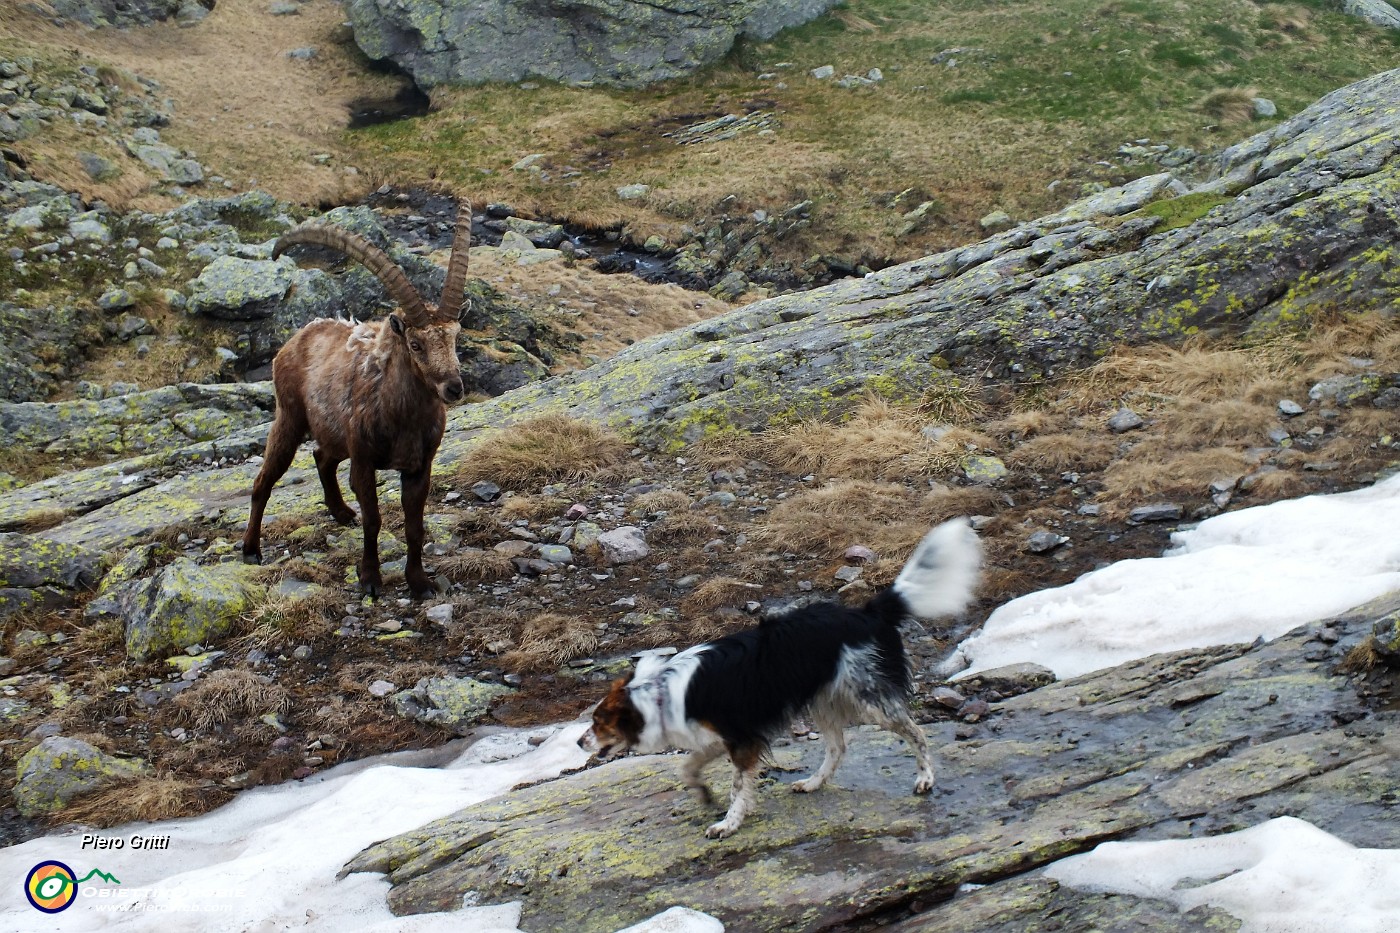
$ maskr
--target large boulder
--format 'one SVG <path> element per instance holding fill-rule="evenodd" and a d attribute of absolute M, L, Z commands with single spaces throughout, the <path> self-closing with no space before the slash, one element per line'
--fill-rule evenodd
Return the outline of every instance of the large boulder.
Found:
<path fill-rule="evenodd" d="M 476 680 L 469 677 L 435 677 L 421 679 L 413 688 L 397 692 L 391 698 L 394 709 L 400 715 L 426 724 L 438 726 L 463 735 L 487 714 L 492 703 L 500 697 L 513 692 L 509 687 Z"/>
<path fill-rule="evenodd" d="M 1357 16 L 1375 25 L 1396 29 L 1400 29 L 1400 10 L 1383 0 L 1342 0 L 1341 5 L 1344 12 Z"/>
<path fill-rule="evenodd" d="M 196 644 L 204 645 L 228 635 L 241 616 L 251 608 L 265 590 L 252 579 L 256 569 L 239 563 L 201 565 L 188 558 L 179 558 L 151 577 L 121 585 L 109 594 L 119 607 L 125 626 L 127 656 L 138 664 Z"/>
<path fill-rule="evenodd" d="M 835 4 L 836 0 L 467 0 L 350 0 L 347 8 L 358 45 L 373 59 L 390 59 L 411 74 L 419 87 L 539 77 L 564 82 L 587 82 L 632 87 L 681 76 L 723 56 L 739 37 L 765 40 L 783 29 L 809 21 Z"/>
<path fill-rule="evenodd" d="M 104 784 L 137 776 L 145 770 L 141 762 L 118 759 L 81 740 L 59 736 L 50 736 L 19 759 L 14 794 L 16 808 L 24 817 L 38 817 L 61 809 L 74 798 L 99 788 Z"/>

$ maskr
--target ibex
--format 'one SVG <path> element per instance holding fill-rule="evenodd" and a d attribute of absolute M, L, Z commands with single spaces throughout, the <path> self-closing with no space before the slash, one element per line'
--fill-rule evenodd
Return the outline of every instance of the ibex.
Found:
<path fill-rule="evenodd" d="M 383 585 L 377 544 L 381 523 L 376 491 L 376 470 L 400 470 L 407 551 L 406 581 L 414 597 L 422 598 L 437 591 L 422 567 L 423 519 L 432 463 L 445 429 L 446 404 L 460 400 L 465 393 L 456 352 L 470 245 L 471 205 L 465 201 L 459 208 L 452 251 L 441 299 L 436 308 L 427 305 L 402 270 L 380 249 L 359 236 L 336 227 L 306 225 L 288 232 L 273 246 L 274 259 L 294 244 L 314 244 L 338 250 L 372 270 L 399 307 L 384 320 L 370 323 L 327 319 L 312 320 L 279 350 L 272 365 L 276 408 L 263 463 L 253 487 L 249 520 L 243 541 L 244 561 L 261 563 L 261 522 L 272 488 L 288 469 L 301 442 L 309 435 L 317 444 L 314 457 L 328 510 L 338 523 L 352 525 L 356 515 L 344 500 L 335 472 L 340 462 L 350 459 L 350 483 L 363 515 L 364 546 L 358 574 L 362 591 L 377 598 Z"/>

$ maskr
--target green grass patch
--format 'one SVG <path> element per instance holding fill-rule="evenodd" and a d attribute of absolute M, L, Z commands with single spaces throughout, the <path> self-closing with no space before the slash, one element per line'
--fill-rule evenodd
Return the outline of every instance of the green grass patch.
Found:
<path fill-rule="evenodd" d="M 1233 199 L 1202 192 L 1189 194 L 1175 198 L 1153 202 L 1127 216 L 1150 216 L 1162 218 L 1162 222 L 1153 230 L 1154 234 L 1186 226 L 1206 215 L 1212 209 L 1222 204 L 1228 203 Z"/>

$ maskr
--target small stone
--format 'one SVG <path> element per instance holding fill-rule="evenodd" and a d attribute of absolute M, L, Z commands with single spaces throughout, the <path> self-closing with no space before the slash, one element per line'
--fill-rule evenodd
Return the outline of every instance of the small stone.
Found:
<path fill-rule="evenodd" d="M 492 502 L 499 498 L 501 494 L 501 489 L 497 484 L 487 481 L 480 481 L 472 485 L 471 491 L 480 501 L 487 502 Z"/>
<path fill-rule="evenodd" d="M 1254 97 L 1251 102 L 1253 107 L 1254 116 L 1257 118 L 1271 118 L 1277 115 L 1277 106 L 1272 100 L 1261 97 Z"/>
<path fill-rule="evenodd" d="M 582 504 L 576 503 L 568 508 L 564 515 L 565 520 L 572 521 L 576 521 L 585 517 L 590 513 L 588 507 Z"/>
<path fill-rule="evenodd" d="M 834 578 L 841 583 L 850 583 L 859 579 L 862 573 L 862 568 L 856 566 L 848 565 L 840 568 L 834 573 Z"/>
<path fill-rule="evenodd" d="M 308 660 L 312 655 L 312 650 L 310 646 L 302 645 L 293 650 L 293 656 L 295 660 Z"/>
<path fill-rule="evenodd" d="M 1144 419 L 1131 409 L 1124 407 L 1115 412 L 1107 421 L 1108 428 L 1114 433 L 1119 434 L 1142 427 L 1144 423 Z"/>
<path fill-rule="evenodd" d="M 835 72 L 834 66 L 828 65 L 824 65 L 811 70 L 810 75 L 817 80 L 826 80 L 832 78 Z"/>
<path fill-rule="evenodd" d="M 532 169 L 539 170 L 537 164 L 546 157 L 543 153 L 533 153 L 522 158 L 511 166 L 514 171 L 526 171 Z"/>
<path fill-rule="evenodd" d="M 397 686 L 391 682 L 383 680 L 375 680 L 369 685 L 368 689 L 372 696 L 379 697 L 385 697 L 397 690 Z"/>
<path fill-rule="evenodd" d="M 1303 406 L 1296 402 L 1290 399 L 1283 399 L 1278 402 L 1278 409 L 1281 415 L 1288 417 L 1295 417 L 1304 414 L 1305 410 Z"/>
<path fill-rule="evenodd" d="M 108 288 L 97 300 L 98 307 L 102 310 L 108 312 L 120 311 L 133 306 L 136 302 L 134 298 L 127 290 L 120 288 Z"/>
<path fill-rule="evenodd" d="M 1025 551 L 1035 554 L 1047 553 L 1070 541 L 1069 537 L 1045 530 L 1041 530 L 1030 535 L 1023 547 Z"/>
<path fill-rule="evenodd" d="M 987 233 L 995 233 L 1010 229 L 1014 224 L 1013 220 L 1004 210 L 996 210 L 980 218 L 979 223 L 982 230 Z"/>
<path fill-rule="evenodd" d="M 601 534 L 597 539 L 605 560 L 612 565 L 628 563 L 643 559 L 649 555 L 650 549 L 640 528 L 628 525 Z"/>
<path fill-rule="evenodd" d="M 287 52 L 286 57 L 290 59 L 306 61 L 315 57 L 318 50 L 314 47 L 301 47 Z"/>
<path fill-rule="evenodd" d="M 638 183 L 621 186 L 616 189 L 616 193 L 617 197 L 623 200 L 637 200 L 646 197 L 650 190 L 650 186 L 643 184 Z"/>
<path fill-rule="evenodd" d="M 425 611 L 425 617 L 431 622 L 440 626 L 448 626 L 453 620 L 455 607 L 450 603 L 442 603 L 431 607 Z"/>
<path fill-rule="evenodd" d="M 864 545 L 857 544 L 847 548 L 843 555 L 844 559 L 853 563 L 869 563 L 875 561 L 877 556 L 872 549 Z"/>
<path fill-rule="evenodd" d="M 1176 521 L 1181 519 L 1183 513 L 1181 506 L 1171 503 L 1159 503 L 1132 509 L 1128 521 L 1135 523 L 1167 521 Z"/>
<path fill-rule="evenodd" d="M 969 481 L 979 484 L 988 484 L 993 483 L 1005 477 L 1009 472 L 1008 468 L 999 458 L 989 455 L 975 454 L 967 457 L 962 461 L 961 466 L 964 474 Z"/>
<path fill-rule="evenodd" d="M 990 711 L 990 705 L 983 699 L 973 699 L 964 704 L 957 712 L 958 716 L 968 723 L 975 723 L 986 717 Z"/>
<path fill-rule="evenodd" d="M 565 565 L 574 563 L 572 551 L 567 546 L 556 544 L 540 546 L 539 555 L 541 559 L 553 565 Z"/>
<path fill-rule="evenodd" d="M 938 704 L 951 709 L 960 709 L 967 701 L 965 696 L 954 689 L 944 686 L 934 690 L 931 697 Z"/>

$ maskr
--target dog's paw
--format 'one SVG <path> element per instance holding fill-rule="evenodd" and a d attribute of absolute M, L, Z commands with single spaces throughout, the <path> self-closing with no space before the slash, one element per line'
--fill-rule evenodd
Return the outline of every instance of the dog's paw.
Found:
<path fill-rule="evenodd" d="M 797 793 L 809 793 L 814 792 L 820 788 L 824 782 L 814 777 L 807 779 L 796 781 L 790 785 L 792 792 Z"/>
<path fill-rule="evenodd" d="M 934 785 L 934 779 L 930 776 L 926 777 L 920 777 L 916 782 L 914 789 L 915 795 L 925 795 L 931 792 Z"/>
<path fill-rule="evenodd" d="M 713 824 L 705 830 L 705 837 L 712 839 L 720 839 L 725 838 L 731 835 L 738 829 L 740 824 L 736 822 L 732 823 L 728 820 L 724 820 Z"/>

